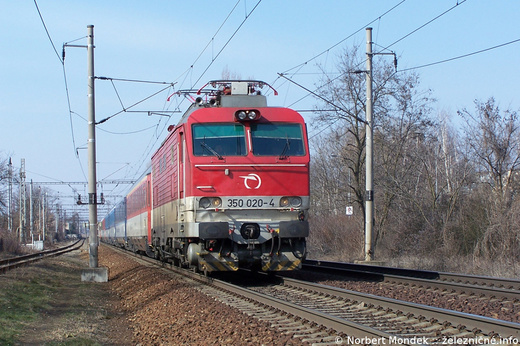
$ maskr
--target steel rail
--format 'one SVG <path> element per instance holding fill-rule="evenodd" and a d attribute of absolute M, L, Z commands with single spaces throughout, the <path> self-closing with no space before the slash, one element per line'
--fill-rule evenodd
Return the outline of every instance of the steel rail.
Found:
<path fill-rule="evenodd" d="M 414 316 L 416 320 L 428 320 L 440 325 L 453 326 L 447 328 L 464 328 L 473 335 L 486 335 L 483 340 L 495 338 L 520 338 L 520 324 L 501 320 L 418 304 L 358 292 L 281 277 L 279 277 L 283 285 L 279 287 L 288 287 L 299 292 L 311 292 L 311 296 L 331 297 L 343 302 L 351 301 L 371 307 L 376 311 L 383 311 L 388 314 L 404 315 L 408 318 Z M 209 287 L 249 302 L 254 301 L 256 306 L 262 306 L 269 310 L 274 309 L 281 312 L 325 327 L 351 337 L 379 340 L 392 340 L 398 343 L 406 343 L 406 337 L 393 332 L 389 332 L 353 321 L 346 318 L 322 311 L 318 308 L 311 308 L 260 292 L 228 282 L 176 267 L 168 263 L 161 263 L 155 260 L 144 256 L 134 255 L 142 261 L 164 269 L 184 276 L 199 283 L 204 287 Z M 133 255 L 125 250 L 109 247 L 120 252 L 129 255 Z"/>
<path fill-rule="evenodd" d="M 47 250 L 31 254 L 16 257 L 8 258 L 0 260 L 0 273 L 3 273 L 7 271 L 21 266 L 30 264 L 45 258 L 56 256 L 75 250 L 79 249 L 84 243 L 84 239 L 79 239 L 74 243 L 60 248 Z M 79 246 L 75 247 L 79 242 L 83 242 Z"/>
<path fill-rule="evenodd" d="M 218 288 L 246 298 L 254 301 L 258 303 L 304 319 L 311 322 L 333 329 L 338 332 L 346 334 L 350 336 L 361 338 L 365 337 L 381 339 L 382 338 L 388 339 L 394 337 L 394 335 L 338 317 L 312 309 L 311 309 L 261 293 L 220 280 L 209 280 L 208 283 L 213 286 Z"/>
<path fill-rule="evenodd" d="M 479 330 L 488 335 L 499 335 L 505 337 L 511 337 L 520 338 L 520 324 L 486 317 L 444 309 L 392 299 L 354 291 L 297 280 L 283 277 L 282 279 L 285 285 L 289 285 L 301 289 L 316 291 L 342 298 L 363 302 L 367 304 L 371 304 L 376 307 L 400 311 L 429 319 L 440 321 L 440 323 L 447 322 L 456 326 L 461 325 L 470 330 Z"/>
<path fill-rule="evenodd" d="M 253 301 L 258 305 L 265 307 L 265 311 L 274 309 L 284 314 L 288 314 L 325 327 L 346 335 L 358 338 L 366 338 L 387 339 L 392 338 L 399 341 L 402 338 L 396 336 L 376 329 L 315 310 L 307 308 L 273 297 L 221 280 L 206 276 L 201 273 L 196 273 L 190 270 L 177 267 L 169 263 L 164 263 L 148 257 L 131 253 L 130 252 L 110 246 L 109 248 L 116 251 L 144 262 L 171 272 L 173 272 L 200 283 L 228 293 L 238 298 Z M 103 246 L 109 246 L 104 243 Z"/>
<path fill-rule="evenodd" d="M 442 290 L 452 290 L 458 292 L 480 296 L 489 296 L 497 298 L 504 298 L 516 301 L 520 300 L 520 280 L 467 275 L 463 274 L 447 273 L 430 271 L 414 270 L 346 263 L 307 260 L 303 264 L 303 269 L 325 270 L 354 273 L 354 275 L 371 280 L 389 282 L 403 283 L 435 288 Z"/>

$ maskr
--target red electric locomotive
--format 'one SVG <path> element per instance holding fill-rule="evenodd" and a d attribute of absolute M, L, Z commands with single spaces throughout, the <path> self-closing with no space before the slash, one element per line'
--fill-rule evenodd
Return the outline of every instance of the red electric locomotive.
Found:
<path fill-rule="evenodd" d="M 198 91 L 199 96 L 186 112 L 177 125 L 169 128 L 169 135 L 153 156 L 151 178 L 152 210 L 151 247 L 157 258 L 204 271 L 234 271 L 240 268 L 268 271 L 299 270 L 306 254 L 306 238 L 309 233 L 308 215 L 309 201 L 309 154 L 306 127 L 302 116 L 289 108 L 267 107 L 266 97 L 258 91 L 267 84 L 259 81 L 212 81 Z"/>

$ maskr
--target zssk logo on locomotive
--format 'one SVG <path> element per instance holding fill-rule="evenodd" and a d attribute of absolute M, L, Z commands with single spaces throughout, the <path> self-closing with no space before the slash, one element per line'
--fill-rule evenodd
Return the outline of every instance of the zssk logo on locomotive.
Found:
<path fill-rule="evenodd" d="M 249 175 L 245 176 L 241 176 L 239 177 L 244 179 L 244 184 L 247 189 L 259 189 L 262 183 L 261 179 L 257 174 L 251 173 Z"/>

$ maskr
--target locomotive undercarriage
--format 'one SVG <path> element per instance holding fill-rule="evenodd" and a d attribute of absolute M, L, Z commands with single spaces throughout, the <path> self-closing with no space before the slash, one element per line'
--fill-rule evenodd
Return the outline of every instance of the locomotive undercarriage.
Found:
<path fill-rule="evenodd" d="M 205 272 L 220 271 L 237 271 L 240 267 L 260 271 L 284 271 L 300 269 L 306 254 L 306 243 L 305 238 L 288 238 L 274 237 L 267 241 L 262 243 L 252 240 L 245 244 L 234 243 L 230 238 L 220 239 L 178 238 L 167 238 L 164 246 L 153 246 L 155 258 L 167 262 L 171 262 L 178 267 L 192 268 L 196 270 Z"/>
<path fill-rule="evenodd" d="M 235 271 L 239 268 L 246 268 L 260 271 L 278 271 L 299 269 L 305 256 L 305 238 L 281 238 L 277 237 L 260 244 L 251 240 L 248 244 L 233 243 L 228 239 L 210 240 L 200 241 L 197 243 L 191 243 L 188 248 L 188 261 L 191 266 L 196 266 L 203 271 Z"/>

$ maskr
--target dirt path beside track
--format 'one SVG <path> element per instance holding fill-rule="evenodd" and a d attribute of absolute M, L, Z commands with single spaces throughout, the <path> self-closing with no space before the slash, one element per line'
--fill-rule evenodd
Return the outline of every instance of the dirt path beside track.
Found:
<path fill-rule="evenodd" d="M 156 268 L 145 267 L 105 246 L 99 246 L 99 264 L 109 268 L 109 283 L 90 283 L 80 282 L 81 269 L 88 267 L 88 253 L 77 251 L 55 258 L 43 260 L 34 265 L 13 270 L 0 277 L 0 302 L 7 302 L 4 308 L 17 310 L 23 318 L 12 338 L 13 342 L 6 342 L 0 332 L 0 344 L 15 345 L 217 345 L 303 345 L 302 340 L 279 332 L 268 323 L 256 320 L 203 294 L 181 279 Z M 26 293 L 22 298 L 4 300 L 12 289 Z M 17 300 L 31 302 L 31 304 L 18 304 Z M 37 296 L 37 302 L 32 303 L 31 296 Z M 28 311 L 32 312 L 31 316 L 23 315 Z M 0 324 L 4 322 L 0 314 Z"/>
<path fill-rule="evenodd" d="M 10 303 L 4 307 L 22 318 L 17 328 L 22 330 L 14 334 L 14 344 L 25 345 L 67 344 L 80 345 L 132 345 L 131 332 L 125 315 L 118 312 L 119 300 L 116 294 L 111 291 L 109 283 L 90 283 L 80 282 L 81 269 L 88 267 L 88 253 L 77 251 L 57 257 L 43 260 L 33 265 L 15 269 L 1 276 L 0 283 L 0 292 L 2 292 L 2 300 Z"/>

